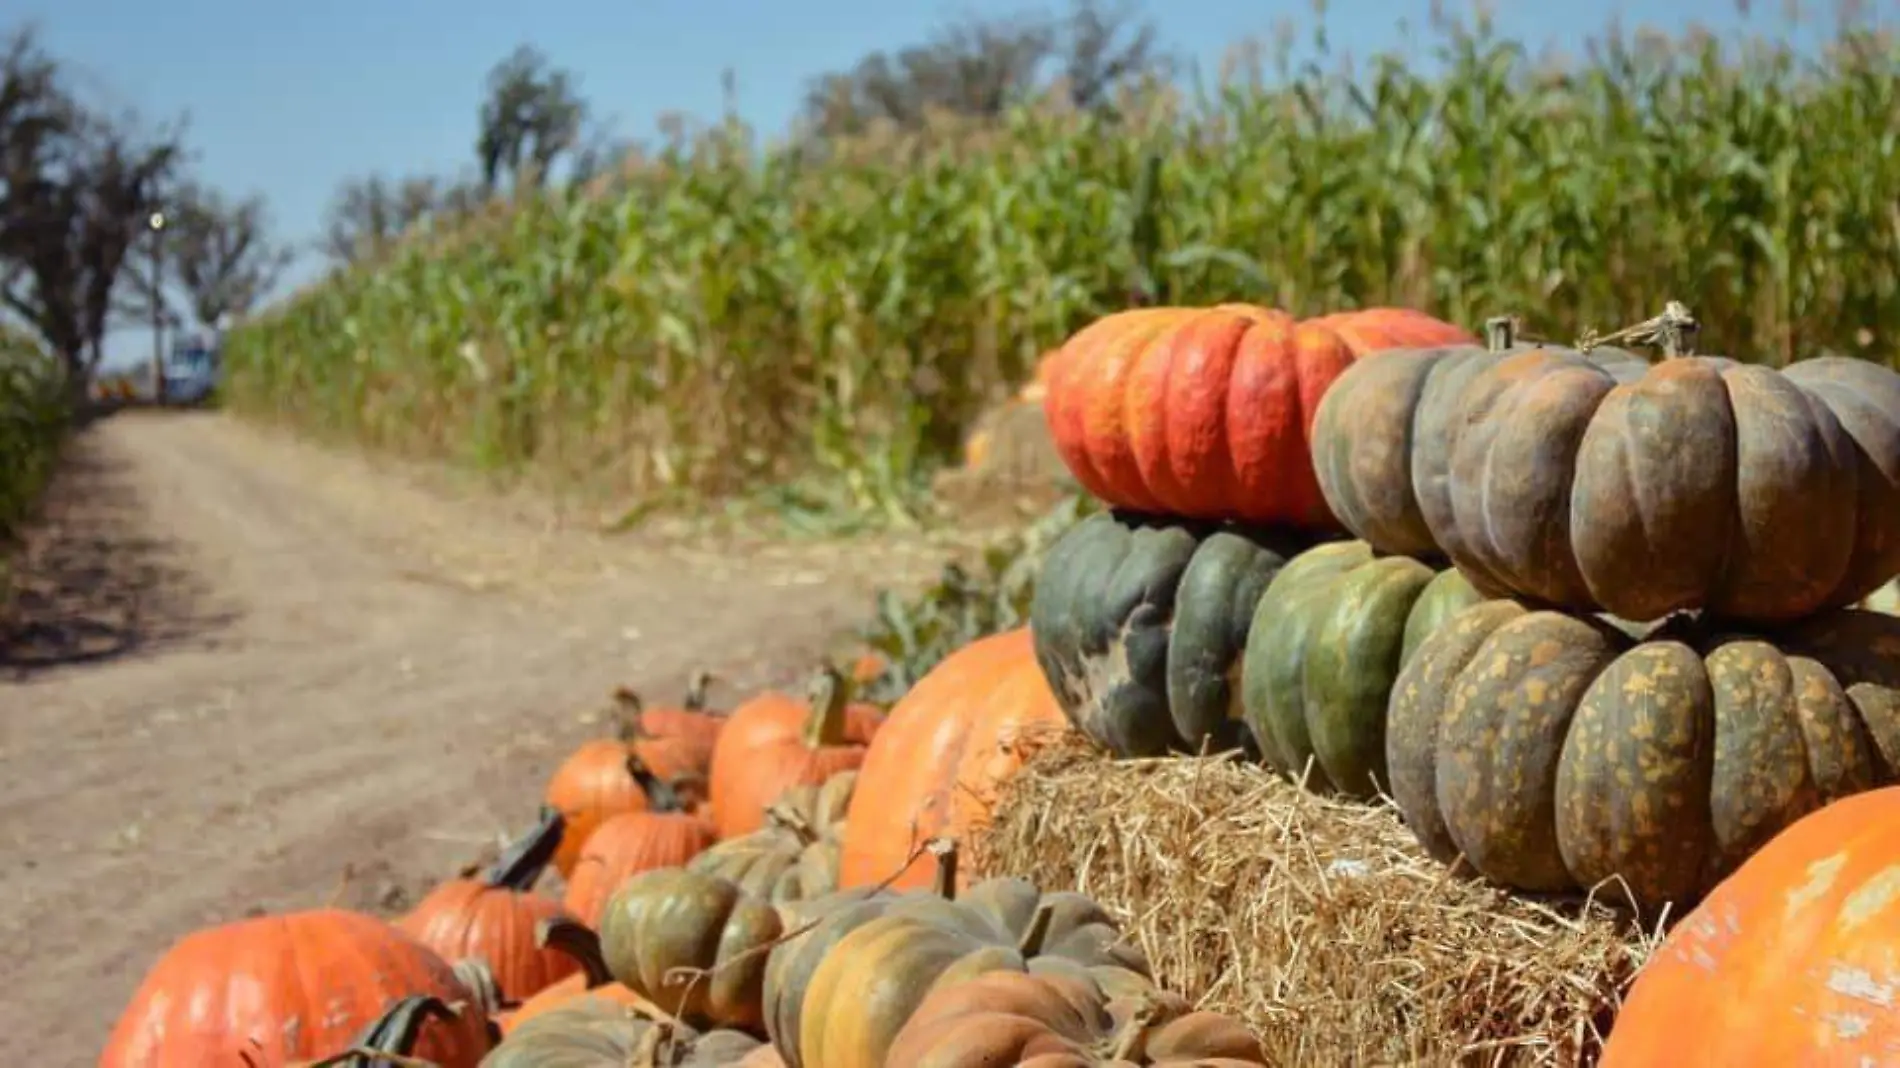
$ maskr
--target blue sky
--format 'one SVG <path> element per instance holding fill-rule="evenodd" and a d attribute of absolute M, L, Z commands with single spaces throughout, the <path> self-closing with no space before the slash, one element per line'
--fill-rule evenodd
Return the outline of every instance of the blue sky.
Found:
<path fill-rule="evenodd" d="M 869 51 L 912 43 L 952 16 L 1063 8 L 1067 0 L 340 0 L 308 4 L 251 0 L 6 0 L 0 31 L 19 14 L 40 25 L 45 43 L 97 98 L 157 120 L 186 115 L 201 177 L 232 192 L 265 194 L 278 235 L 308 248 L 339 183 L 357 174 L 454 171 L 470 164 L 482 81 L 491 65 L 525 40 L 574 72 L 596 110 L 636 137 L 653 133 L 655 116 L 670 111 L 715 117 L 721 105 L 720 72 L 736 72 L 740 114 L 765 131 L 782 129 L 792 116 L 807 78 L 850 65 Z M 1578 44 L 1616 18 L 1675 31 L 1696 22 L 1721 32 L 1744 25 L 1733 0 L 1661 0 L 1631 5 L 1600 0 L 1498 0 L 1493 6 L 1502 32 L 1527 41 Z M 1248 35 L 1270 37 L 1276 24 L 1292 18 L 1304 31 L 1315 21 L 1310 0 L 1201 0 L 1169 6 L 1148 2 L 1167 42 L 1212 72 L 1229 44 Z M 1333 0 L 1327 22 L 1334 48 L 1361 55 L 1404 46 L 1431 12 L 1430 0 Z M 1755 28 L 1777 30 L 1785 0 L 1756 0 Z M 108 344 L 111 361 L 138 355 L 142 336 L 136 330 Z M 285 285 L 310 276 L 322 264 L 315 252 L 303 252 Z"/>

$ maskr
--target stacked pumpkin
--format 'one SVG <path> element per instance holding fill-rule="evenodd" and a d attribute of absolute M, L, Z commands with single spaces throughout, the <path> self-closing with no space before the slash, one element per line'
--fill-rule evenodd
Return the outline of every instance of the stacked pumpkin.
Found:
<path fill-rule="evenodd" d="M 115 1032 L 103 1064 L 285 1063 L 350 1054 L 458 1066 L 613 1065 L 861 1066 L 1014 1064 L 1029 1051 L 1065 1057 L 1062 1063 L 1262 1064 L 1257 1041 L 1245 1028 L 1158 989 L 1140 952 L 1123 943 L 1102 908 L 1077 893 L 1046 893 L 1022 879 L 971 880 L 959 870 L 957 845 L 985 820 L 998 786 L 1063 719 L 1036 665 L 1026 630 L 978 640 L 942 661 L 889 713 L 849 700 L 850 685 L 828 666 L 817 673 L 807 701 L 770 691 L 723 715 L 705 710 L 703 677 L 682 709 L 650 709 L 621 692 L 622 737 L 584 744 L 553 775 L 538 824 L 486 870 L 443 883 L 396 924 L 337 909 L 228 925 L 185 938 L 152 970 Z M 559 900 L 534 890 L 547 866 L 567 877 Z"/>
<path fill-rule="evenodd" d="M 1664 348 L 1658 360 L 1598 344 L 1576 349 L 1519 343 L 1508 320 L 1493 320 L 1485 344 L 1418 314 L 1375 311 L 1299 325 L 1280 314 L 1229 306 L 1124 312 L 1078 332 L 1050 367 L 1046 407 L 1058 447 L 1081 481 L 1118 510 L 1082 522 L 1051 552 L 1031 616 L 1042 666 L 1076 726 L 1121 756 L 1239 747 L 1310 787 L 1362 797 L 1390 794 L 1429 852 L 1517 890 L 1558 893 L 1602 887 L 1644 909 L 1695 901 L 1778 831 L 1821 804 L 1892 781 L 1900 754 L 1900 619 L 1848 608 L 1900 572 L 1900 375 L 1869 362 L 1823 357 L 1778 370 L 1689 353 L 1690 319 L 1677 307 L 1629 336 Z"/>

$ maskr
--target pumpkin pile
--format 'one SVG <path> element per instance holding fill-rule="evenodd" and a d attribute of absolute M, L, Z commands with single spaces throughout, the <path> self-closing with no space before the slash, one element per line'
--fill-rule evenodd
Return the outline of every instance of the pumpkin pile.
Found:
<path fill-rule="evenodd" d="M 889 711 L 854 699 L 854 681 L 822 664 L 803 698 L 768 690 L 723 713 L 706 707 L 707 676 L 696 677 L 682 708 L 652 708 L 618 691 L 619 737 L 583 743 L 551 776 L 537 823 L 491 865 L 442 883 L 395 923 L 335 908 L 215 927 L 181 940 L 152 970 L 114 1031 L 103 1065 L 389 1063 L 526 1068 L 539 1065 L 946 1066 L 1012 1063 L 1033 1053 L 1069 1064 L 1265 1064 L 1245 1025 L 1192 1007 L 1157 984 L 1147 960 L 1094 900 L 1013 877 L 975 878 L 959 860 L 960 843 L 981 835 L 1001 784 L 1066 725 L 1038 669 L 1026 629 L 977 639 L 950 655 Z M 558 893 L 537 887 L 550 868 L 566 878 Z"/>

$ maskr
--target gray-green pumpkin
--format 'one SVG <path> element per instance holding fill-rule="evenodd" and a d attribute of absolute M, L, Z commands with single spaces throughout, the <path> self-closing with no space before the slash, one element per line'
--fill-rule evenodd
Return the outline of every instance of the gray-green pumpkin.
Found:
<path fill-rule="evenodd" d="M 1154 756 L 1170 752 L 1218 751 L 1252 744 L 1241 722 L 1235 682 L 1257 600 L 1287 559 L 1311 542 L 1305 537 L 1105 512 L 1079 522 L 1048 550 L 1029 617 L 1038 661 L 1067 716 L 1080 731 L 1119 756 Z"/>
<path fill-rule="evenodd" d="M 1322 544 L 1298 556 L 1282 569 L 1256 605 L 1242 660 L 1241 691 L 1245 722 L 1266 765 L 1316 790 L 1369 799 L 1386 788 L 1386 707 L 1396 678 L 1423 638 L 1456 612 L 1481 598 L 1457 571 L 1437 569 L 1406 556 L 1376 556 L 1366 542 Z"/>
<path fill-rule="evenodd" d="M 1725 633 L 1681 616 L 1637 639 L 1604 621 L 1491 600 L 1468 608 L 1424 640 L 1394 687 L 1387 741 L 1394 796 L 1410 828 L 1429 852 L 1448 863 L 1461 857 L 1481 876 L 1521 891 L 1563 893 L 1598 887 L 1645 910 L 1692 904 L 1781 829 L 1827 802 L 1892 782 L 1900 745 L 1900 618 L 1853 610 L 1827 614 L 1766 638 Z"/>

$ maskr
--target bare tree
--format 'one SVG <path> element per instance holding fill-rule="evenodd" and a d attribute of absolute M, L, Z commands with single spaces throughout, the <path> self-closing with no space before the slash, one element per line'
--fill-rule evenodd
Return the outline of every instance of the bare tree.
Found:
<path fill-rule="evenodd" d="M 280 277 L 292 258 L 291 250 L 273 245 L 266 236 L 267 221 L 262 198 L 256 196 L 235 200 L 197 184 L 188 184 L 168 199 L 165 268 L 188 305 L 191 316 L 200 326 L 213 326 L 228 316 L 241 316 L 251 311 Z M 141 275 L 139 279 L 150 292 L 149 280 Z"/>
<path fill-rule="evenodd" d="M 1065 18 L 1025 14 L 1002 18 L 966 18 L 944 27 L 924 42 L 892 52 L 874 52 L 850 71 L 820 77 L 810 86 L 803 111 L 809 128 L 820 137 L 857 133 L 877 121 L 914 129 L 933 110 L 978 117 L 994 117 L 1020 102 L 1060 87 L 1073 106 L 1086 109 L 1109 108 L 1118 89 L 1173 73 L 1176 60 L 1160 48 L 1156 27 L 1140 19 L 1134 3 L 1078 0 Z"/>
<path fill-rule="evenodd" d="M 110 120 L 84 108 L 61 84 L 58 65 L 28 29 L 15 34 L 0 62 L 0 266 L 0 306 L 33 331 L 65 362 L 76 388 L 82 389 L 96 366 L 128 252 L 141 234 L 160 187 L 182 161 L 182 148 L 175 131 L 144 137 L 130 119 Z"/>

